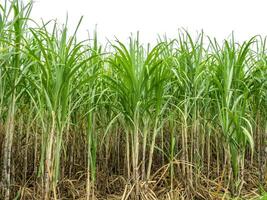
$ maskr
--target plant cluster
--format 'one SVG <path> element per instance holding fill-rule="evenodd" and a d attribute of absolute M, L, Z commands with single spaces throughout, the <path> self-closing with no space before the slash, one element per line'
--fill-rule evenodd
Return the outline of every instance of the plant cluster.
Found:
<path fill-rule="evenodd" d="M 62 26 L 53 21 L 29 26 L 33 21 L 30 17 L 32 2 L 24 5 L 18 0 L 0 4 L 0 147 L 1 151 L 0 164 L 0 199 L 95 199 L 100 198 L 136 199 L 218 199 L 234 197 L 245 197 L 249 193 L 260 194 L 259 188 L 264 189 L 267 178 L 266 158 L 267 122 L 267 39 L 257 36 L 243 43 L 236 43 L 233 37 L 221 43 L 200 33 L 194 40 L 187 31 L 180 31 L 176 39 L 160 38 L 155 46 L 146 46 L 140 43 L 138 35 L 130 38 L 128 44 L 117 41 L 108 43 L 108 49 L 99 44 L 96 32 L 93 38 L 87 41 L 79 41 L 76 36 L 80 21 L 74 33 L 69 34 L 67 24 Z"/>

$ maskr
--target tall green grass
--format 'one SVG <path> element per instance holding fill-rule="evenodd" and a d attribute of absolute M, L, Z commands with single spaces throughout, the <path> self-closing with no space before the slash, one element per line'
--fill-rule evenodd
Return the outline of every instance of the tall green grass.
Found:
<path fill-rule="evenodd" d="M 67 23 L 60 25 L 53 21 L 29 26 L 32 3 L 24 5 L 18 0 L 10 2 L 6 1 L 0 7 L 0 144 L 1 151 L 0 172 L 0 199 L 98 199 L 102 198 L 135 199 L 214 199 L 257 196 L 266 185 L 267 84 L 267 69 L 266 38 L 256 36 L 242 43 L 236 43 L 234 36 L 221 42 L 208 37 L 202 32 L 194 39 L 186 30 L 180 31 L 175 39 L 160 38 L 155 46 L 142 44 L 138 34 L 130 37 L 126 44 L 118 40 L 104 45 L 99 44 L 96 31 L 93 38 L 81 42 L 76 36 L 82 17 L 73 33 L 69 32 Z"/>

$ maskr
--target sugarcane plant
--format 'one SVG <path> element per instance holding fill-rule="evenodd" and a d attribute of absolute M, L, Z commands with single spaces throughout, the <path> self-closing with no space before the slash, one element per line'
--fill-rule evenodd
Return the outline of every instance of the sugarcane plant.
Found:
<path fill-rule="evenodd" d="M 217 42 L 212 43 L 214 51 L 214 72 L 212 81 L 215 88 L 214 93 L 218 108 L 218 118 L 222 131 L 222 133 L 226 141 L 225 148 L 225 160 L 230 162 L 232 173 L 233 182 L 232 183 L 232 193 L 240 192 L 244 180 L 244 159 L 246 147 L 249 144 L 253 152 L 254 146 L 254 142 L 252 134 L 252 127 L 250 117 L 250 113 L 247 113 L 248 107 L 248 103 L 249 90 L 246 79 L 251 69 L 246 69 L 246 65 L 250 58 L 246 56 L 249 52 L 249 48 L 255 38 L 243 43 L 240 47 L 235 45 L 234 37 L 231 42 L 225 41 L 221 50 Z"/>
<path fill-rule="evenodd" d="M 82 49 L 82 42 L 76 42 L 76 33 L 81 21 L 80 20 L 76 29 L 72 36 L 68 37 L 67 23 L 63 26 L 62 30 L 57 28 L 57 23 L 54 22 L 52 34 L 48 33 L 47 24 L 37 29 L 30 29 L 36 45 L 32 48 L 28 48 L 28 53 L 35 64 L 34 67 L 38 68 L 35 72 L 36 74 L 31 81 L 35 86 L 38 98 L 36 104 L 41 110 L 45 109 L 41 116 L 47 124 L 47 129 L 44 138 L 43 161 L 41 161 L 44 165 L 42 173 L 44 177 L 43 183 L 44 187 L 44 199 L 50 199 L 51 185 L 54 193 L 54 198 L 57 198 L 56 188 L 60 174 L 60 160 L 64 130 L 65 128 L 72 110 L 69 105 L 71 100 L 72 95 L 75 91 L 77 82 L 75 81 L 76 76 L 81 74 L 83 69 L 86 70 L 86 64 L 90 58 L 82 59 L 80 58 L 83 56 L 82 52 L 87 52 L 89 49 Z"/>
<path fill-rule="evenodd" d="M 5 134 L 3 144 L 3 168 L 2 173 L 1 188 L 3 191 L 3 199 L 10 199 L 11 173 L 11 159 L 13 139 L 15 132 L 15 123 L 16 119 L 15 117 L 18 109 L 17 106 L 18 101 L 24 93 L 25 89 L 21 84 L 27 74 L 28 68 L 30 65 L 26 54 L 22 53 L 25 45 L 24 39 L 26 36 L 26 28 L 32 6 L 32 2 L 24 5 L 18 1 L 13 1 L 11 2 L 5 1 L 3 6 L 1 5 L 0 23 L 1 38 L 0 40 L 2 48 L 1 57 L 1 90 L 2 102 L 1 107 L 4 112 L 1 112 L 2 120 L 5 120 Z"/>

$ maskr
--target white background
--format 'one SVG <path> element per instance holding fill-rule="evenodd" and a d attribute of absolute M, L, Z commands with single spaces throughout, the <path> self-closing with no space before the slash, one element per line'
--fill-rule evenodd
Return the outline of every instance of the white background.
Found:
<path fill-rule="evenodd" d="M 67 13 L 69 17 L 69 25 L 73 30 L 82 15 L 84 18 L 79 33 L 79 37 L 86 38 L 88 33 L 92 34 L 96 24 L 98 32 L 102 42 L 106 42 L 106 38 L 113 39 L 115 35 L 120 40 L 124 41 L 129 37 L 131 32 L 135 33 L 140 30 L 140 37 L 143 42 L 154 42 L 157 38 L 158 34 L 162 35 L 166 33 L 168 37 L 174 38 L 177 34 L 179 28 L 184 28 L 193 34 L 199 32 L 203 29 L 206 35 L 222 40 L 228 37 L 234 31 L 236 39 L 240 41 L 245 40 L 254 35 L 259 34 L 263 36 L 267 35 L 267 0 L 35 0 L 32 16 L 36 20 L 43 18 L 45 21 L 51 19 L 57 19 L 60 23 L 64 23 Z"/>

